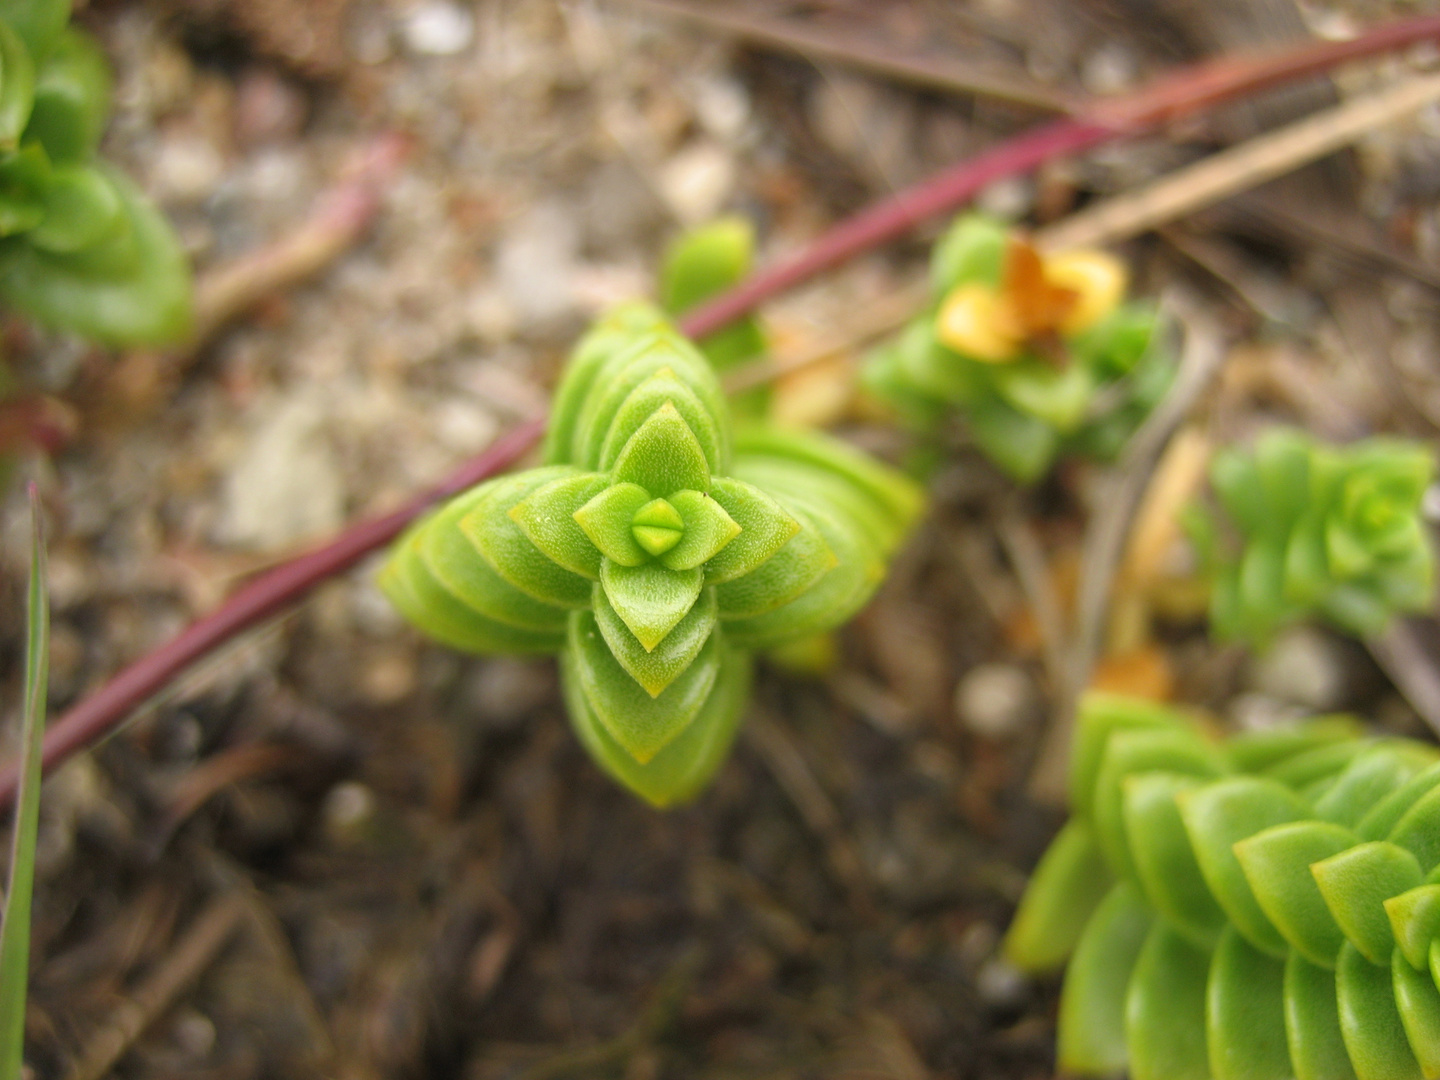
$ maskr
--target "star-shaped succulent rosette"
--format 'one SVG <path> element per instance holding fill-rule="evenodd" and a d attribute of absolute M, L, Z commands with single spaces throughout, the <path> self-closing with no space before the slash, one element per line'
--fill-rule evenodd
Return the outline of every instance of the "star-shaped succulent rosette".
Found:
<path fill-rule="evenodd" d="M 1424 499 L 1437 474 L 1433 446 L 1385 435 L 1336 446 L 1320 443 L 1300 430 L 1277 428 L 1263 433 L 1252 449 L 1226 448 L 1216 455 L 1210 470 L 1214 506 L 1193 506 L 1185 521 L 1211 586 L 1211 628 L 1218 637 L 1265 647 L 1284 626 L 1315 616 L 1359 638 L 1380 634 L 1396 614 L 1431 611 L 1435 603 L 1435 560 L 1433 538 L 1425 522 Z"/>
<path fill-rule="evenodd" d="M 558 653 L 571 723 L 595 760 L 617 780 L 658 807 L 695 796 L 725 758 L 747 702 L 753 651 L 820 633 L 844 622 L 866 602 L 884 575 L 886 561 L 920 513 L 922 494 L 902 475 L 827 435 L 761 428 L 732 433 L 728 407 L 716 375 L 698 351 L 647 304 L 613 311 L 578 344 L 555 397 L 543 466 L 483 483 L 438 510 L 401 537 L 380 584 L 400 610 L 425 632 L 450 646 L 481 653 Z"/>

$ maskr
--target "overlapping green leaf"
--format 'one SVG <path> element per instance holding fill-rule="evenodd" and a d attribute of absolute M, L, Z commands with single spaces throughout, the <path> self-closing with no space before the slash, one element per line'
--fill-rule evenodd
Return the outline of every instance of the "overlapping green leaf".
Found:
<path fill-rule="evenodd" d="M 127 180 L 110 170 L 103 172 L 118 197 L 123 217 L 119 228 L 93 246 L 70 252 L 45 251 L 28 242 L 23 234 L 0 240 L 0 300 L 46 325 L 70 329 L 103 342 L 118 344 L 160 344 L 183 338 L 190 330 L 193 316 L 188 263 L 167 223 Z"/>
<path fill-rule="evenodd" d="M 1394 739 L 1368 739 L 1344 718 L 1325 718 L 1296 728 L 1241 736 L 1219 750 L 1234 773 L 1213 778 L 1170 771 L 1185 758 L 1185 732 L 1202 747 L 1206 738 L 1178 713 L 1093 694 L 1080 707 L 1072 798 L 1075 816 L 1037 871 L 1007 942 L 1007 956 L 1028 970 L 1051 970 L 1074 939 L 1059 912 L 1077 877 L 1053 867 L 1080 866 L 1104 847 L 1096 821 L 1113 819 L 1114 790 L 1121 790 L 1126 860 L 1109 899 L 1090 917 L 1068 961 L 1059 1032 L 1061 1065 L 1077 1075 L 1108 1076 L 1125 1067 L 1133 1078 L 1193 1076 L 1229 1080 L 1391 1080 L 1440 1076 L 1440 876 L 1436 814 L 1440 812 L 1440 775 L 1431 746 Z M 1132 929 L 1145 925 L 1146 940 L 1134 959 L 1112 943 L 1104 966 L 1098 942 L 1117 941 L 1120 911 Z M 1116 979 L 1123 984 L 1128 1019 L 1121 1043 L 1115 1042 Z M 1286 476 L 1286 461 L 1278 453 L 1270 462 L 1276 476 Z M 1036 933 L 1036 912 L 1046 913 L 1046 934 Z"/>
<path fill-rule="evenodd" d="M 86 163 L 95 152 L 110 111 L 112 84 L 109 68 L 100 46 L 89 34 L 69 27 L 59 38 L 37 71 L 33 104 L 25 134 L 42 146 L 51 161 L 58 165 Z"/>

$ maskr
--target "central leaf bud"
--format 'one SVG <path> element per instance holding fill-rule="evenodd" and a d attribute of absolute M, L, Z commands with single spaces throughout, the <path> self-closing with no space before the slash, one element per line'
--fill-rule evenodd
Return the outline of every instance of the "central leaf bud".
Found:
<path fill-rule="evenodd" d="M 652 556 L 659 556 L 675 547 L 683 537 L 685 530 L 685 522 L 674 506 L 664 498 L 657 498 L 641 506 L 634 514 L 631 524 L 631 532 L 637 544 Z"/>

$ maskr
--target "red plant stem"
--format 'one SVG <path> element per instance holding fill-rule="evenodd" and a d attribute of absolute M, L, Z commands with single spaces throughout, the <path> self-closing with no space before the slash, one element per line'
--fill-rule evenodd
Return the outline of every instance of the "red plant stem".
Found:
<path fill-rule="evenodd" d="M 770 298 L 808 280 L 858 254 L 897 237 L 932 216 L 961 206 L 988 184 L 998 179 L 1025 174 L 1053 159 L 1090 148 L 1117 137 L 1122 129 L 1083 120 L 1061 119 L 1022 134 L 866 210 L 832 228 L 796 258 L 756 275 L 710 302 L 697 308 L 682 320 L 682 329 L 691 336 L 703 337 L 745 315 Z"/>
<path fill-rule="evenodd" d="M 1091 104 L 1070 117 L 1059 119 L 1006 141 L 872 207 L 835 227 L 794 259 L 753 276 L 738 287 L 695 309 L 685 320 L 685 329 L 700 338 L 747 314 L 768 299 L 905 232 L 926 218 L 964 204 L 983 187 L 998 179 L 1027 173 L 1047 162 L 1125 136 L 1132 136 L 1238 97 L 1333 68 L 1338 64 L 1440 37 L 1440 16 L 1423 16 L 1387 24 L 1350 41 L 1309 44 L 1288 51 L 1202 63 L 1165 78 L 1135 94 Z"/>
<path fill-rule="evenodd" d="M 1231 100 L 1307 76 L 1325 73 L 1344 63 L 1440 38 L 1440 16 L 1420 16 L 1384 24 L 1347 41 L 1309 43 L 1278 51 L 1269 51 L 1249 56 L 1232 56 L 1187 67 L 1132 95 L 1097 101 L 1078 114 L 1097 122 L 1125 127 L 1136 126 L 1150 127 L 1196 113 Z"/>
<path fill-rule="evenodd" d="M 1347 42 L 1310 45 L 1276 55 L 1218 61 L 1193 67 L 1129 97 L 1097 105 L 1076 118 L 1059 120 L 1016 137 L 913 188 L 901 192 L 837 226 L 795 259 L 759 274 L 681 319 L 681 329 L 693 338 L 706 336 L 780 293 L 864 251 L 895 238 L 930 216 L 958 208 L 990 181 L 1029 172 L 1048 161 L 1144 130 L 1251 92 L 1331 68 L 1337 64 L 1440 37 L 1440 17 L 1419 17 L 1392 23 Z M 395 537 L 408 523 L 436 502 L 506 469 L 538 442 L 545 422 L 537 419 L 517 427 L 442 483 L 386 515 L 359 523 L 331 542 L 258 577 L 164 645 L 130 665 L 55 721 L 44 740 L 44 766 L 47 772 L 73 754 L 106 736 L 182 671 L 227 640 L 298 601 L 321 582 L 345 570 Z M 12 803 L 19 774 L 13 762 L 0 773 L 0 811 Z"/>
<path fill-rule="evenodd" d="M 323 581 L 346 570 L 399 534 L 405 526 L 430 506 L 510 467 L 537 443 L 545 428 L 544 419 L 533 419 L 514 428 L 435 487 L 389 513 L 360 522 L 329 543 L 297 557 L 257 577 L 228 598 L 218 609 L 194 622 L 169 641 L 128 666 L 57 719 L 47 732 L 43 744 L 43 768 L 48 772 L 75 753 L 108 735 L 130 714 L 167 685 L 179 673 L 229 639 L 282 611 Z M 19 777 L 11 766 L 0 775 L 0 809 L 11 804 Z"/>

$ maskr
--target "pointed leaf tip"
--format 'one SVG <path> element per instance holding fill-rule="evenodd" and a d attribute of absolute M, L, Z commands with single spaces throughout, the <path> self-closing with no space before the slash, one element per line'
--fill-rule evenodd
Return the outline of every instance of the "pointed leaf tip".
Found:
<path fill-rule="evenodd" d="M 665 402 L 633 434 L 622 449 L 615 463 L 613 475 L 617 481 L 633 483 L 643 487 L 654 496 L 665 497 L 684 489 L 708 491 L 710 487 L 710 473 L 703 448 L 689 425 L 671 402 Z"/>
<path fill-rule="evenodd" d="M 602 564 L 601 582 L 608 600 L 616 613 L 647 651 L 653 651 L 690 610 L 699 597 L 704 580 L 703 570 L 673 571 L 655 563 L 630 568 L 607 560 Z"/>

